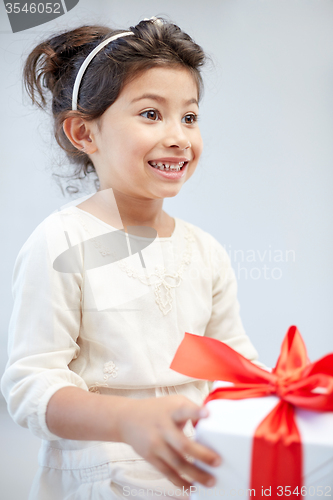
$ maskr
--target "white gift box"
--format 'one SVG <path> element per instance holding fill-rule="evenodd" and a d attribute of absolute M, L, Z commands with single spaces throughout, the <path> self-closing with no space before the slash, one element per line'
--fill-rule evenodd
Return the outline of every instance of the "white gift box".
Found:
<path fill-rule="evenodd" d="M 222 464 L 218 467 L 210 467 L 198 461 L 196 463 L 216 477 L 217 482 L 213 488 L 207 488 L 197 483 L 191 490 L 191 500 L 198 500 L 210 498 L 241 499 L 259 497 L 261 492 L 250 491 L 250 480 L 252 445 L 254 433 L 258 426 L 279 401 L 274 395 L 269 397 L 245 399 L 241 400 L 217 400 L 209 401 L 206 405 L 209 411 L 209 416 L 200 420 L 195 429 L 195 439 L 220 454 L 222 458 Z M 319 412 L 295 409 L 295 418 L 300 434 L 302 443 L 303 457 L 304 488 L 301 492 L 289 495 L 291 499 L 309 498 L 318 499 L 333 498 L 333 412 Z M 265 496 L 275 499 L 289 496 L 288 488 L 278 491 L 265 491 Z M 212 389 L 232 384 L 224 382 L 215 382 Z"/>

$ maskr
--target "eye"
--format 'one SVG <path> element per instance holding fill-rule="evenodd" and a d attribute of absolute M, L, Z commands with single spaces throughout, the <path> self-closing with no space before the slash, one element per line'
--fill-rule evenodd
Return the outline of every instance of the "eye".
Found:
<path fill-rule="evenodd" d="M 145 111 L 140 114 L 142 116 L 148 119 L 153 121 L 157 121 L 159 119 L 159 115 L 157 111 L 153 109 L 151 109 L 146 111 Z"/>
<path fill-rule="evenodd" d="M 191 113 L 186 115 L 182 118 L 182 122 L 187 124 L 191 124 L 195 123 L 198 119 L 198 115 L 194 114 L 195 113 Z"/>

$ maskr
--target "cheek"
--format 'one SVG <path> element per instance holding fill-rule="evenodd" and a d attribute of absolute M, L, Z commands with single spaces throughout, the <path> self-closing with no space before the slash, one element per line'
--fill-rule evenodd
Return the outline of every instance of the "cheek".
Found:
<path fill-rule="evenodd" d="M 198 133 L 198 134 L 195 141 L 195 146 L 194 151 L 196 159 L 198 160 L 203 150 L 203 141 L 200 133 Z"/>
<path fill-rule="evenodd" d="M 142 166 L 146 160 L 146 156 L 149 151 L 149 148 L 147 148 L 147 143 L 143 140 L 136 140 L 136 136 L 128 136 L 125 142 L 122 147 L 117 146 L 117 155 L 120 163 L 123 169 L 124 175 L 129 176 L 133 179 L 137 175 L 141 175 Z"/>
<path fill-rule="evenodd" d="M 125 138 L 122 142 L 126 144 L 126 150 L 127 154 L 133 155 L 138 157 L 146 155 L 154 146 L 156 142 L 156 132 L 154 133 L 153 129 L 149 127 L 145 129 L 138 127 L 134 127 L 130 130 L 126 130 Z"/>

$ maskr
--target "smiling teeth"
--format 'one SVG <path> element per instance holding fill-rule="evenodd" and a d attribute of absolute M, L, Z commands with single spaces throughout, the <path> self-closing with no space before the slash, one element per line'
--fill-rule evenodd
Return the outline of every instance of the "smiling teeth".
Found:
<path fill-rule="evenodd" d="M 162 170 L 166 170 L 179 171 L 183 166 L 185 162 L 173 163 L 164 163 L 151 161 L 150 164 L 152 166 L 155 168 Z"/>

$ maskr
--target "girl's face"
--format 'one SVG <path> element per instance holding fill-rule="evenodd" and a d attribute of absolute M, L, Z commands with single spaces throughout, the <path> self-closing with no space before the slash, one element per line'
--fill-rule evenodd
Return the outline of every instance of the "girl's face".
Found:
<path fill-rule="evenodd" d="M 142 73 L 124 87 L 116 101 L 104 113 L 99 120 L 99 126 L 95 121 L 91 124 L 96 151 L 91 156 L 100 181 L 100 189 L 112 188 L 130 196 L 143 199 L 157 199 L 175 196 L 184 184 L 194 173 L 203 148 L 202 140 L 197 121 L 198 109 L 198 91 L 196 82 L 188 70 L 178 67 L 173 68 L 155 67 Z"/>

